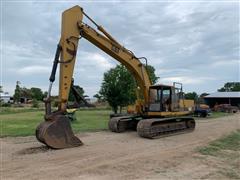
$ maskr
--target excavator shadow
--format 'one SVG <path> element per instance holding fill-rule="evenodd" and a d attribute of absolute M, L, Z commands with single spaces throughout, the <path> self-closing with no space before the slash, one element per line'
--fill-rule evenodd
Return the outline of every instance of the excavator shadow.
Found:
<path fill-rule="evenodd" d="M 54 150 L 53 149 L 47 146 L 43 145 L 42 146 L 34 147 L 26 148 L 16 152 L 17 155 L 26 155 L 31 154 L 44 153 L 50 151 Z"/>

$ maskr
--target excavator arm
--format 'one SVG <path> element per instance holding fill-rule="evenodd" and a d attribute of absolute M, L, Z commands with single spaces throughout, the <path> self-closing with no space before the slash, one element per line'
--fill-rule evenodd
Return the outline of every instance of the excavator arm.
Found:
<path fill-rule="evenodd" d="M 36 132 L 36 136 L 39 141 L 53 148 L 62 148 L 78 146 L 83 143 L 73 134 L 69 120 L 63 115 L 66 111 L 68 98 L 71 86 L 72 79 L 79 41 L 82 38 L 84 38 L 124 65 L 132 74 L 136 80 L 144 98 L 144 103 L 137 105 L 141 106 L 145 106 L 148 104 L 149 88 L 152 85 L 146 69 L 140 60 L 141 58 L 137 58 L 134 54 L 119 43 L 99 25 L 95 22 L 84 12 L 82 8 L 78 6 L 75 6 L 63 12 L 62 17 L 62 22 L 61 37 L 57 49 L 50 79 L 50 83 L 47 97 L 45 101 L 46 110 L 45 121 L 38 126 Z M 54 112 L 51 111 L 51 91 L 52 85 L 55 80 L 55 76 L 58 64 L 60 64 L 59 92 L 58 101 L 59 103 L 58 110 Z M 83 22 L 83 15 L 97 26 L 98 31 Z M 143 113 L 146 107 L 138 108 L 138 113 Z M 147 58 L 142 57 L 143 59 Z"/>
<path fill-rule="evenodd" d="M 60 71 L 59 94 L 60 108 L 63 112 L 65 110 L 70 88 L 71 81 L 73 73 L 74 67 L 78 44 L 79 38 L 84 38 L 109 55 L 118 61 L 126 67 L 132 74 L 136 80 L 141 90 L 144 97 L 144 104 L 147 104 L 148 98 L 148 90 L 151 83 L 146 69 L 139 59 L 130 51 L 125 48 L 119 43 L 109 34 L 100 26 L 95 23 L 90 17 L 86 15 L 82 8 L 78 6 L 74 6 L 74 7 L 63 12 L 62 21 L 62 28 L 60 44 L 62 49 L 61 53 L 60 62 Z M 84 15 L 94 23 L 99 31 L 97 31 L 83 22 L 83 17 Z"/>

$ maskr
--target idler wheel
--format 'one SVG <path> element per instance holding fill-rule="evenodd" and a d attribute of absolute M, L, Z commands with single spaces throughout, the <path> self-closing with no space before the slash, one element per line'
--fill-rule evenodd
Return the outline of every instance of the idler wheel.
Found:
<path fill-rule="evenodd" d="M 190 129 L 194 129 L 195 127 L 195 120 L 193 119 L 189 120 L 186 122 L 187 127 Z"/>

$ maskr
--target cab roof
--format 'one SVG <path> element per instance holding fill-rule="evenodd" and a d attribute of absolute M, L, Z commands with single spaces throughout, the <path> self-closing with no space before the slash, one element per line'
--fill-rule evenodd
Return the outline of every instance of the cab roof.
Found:
<path fill-rule="evenodd" d="M 170 87 L 168 88 L 173 87 L 175 87 L 171 85 L 159 84 L 154 84 L 156 85 L 151 85 L 150 88 L 154 88 L 163 87 Z"/>

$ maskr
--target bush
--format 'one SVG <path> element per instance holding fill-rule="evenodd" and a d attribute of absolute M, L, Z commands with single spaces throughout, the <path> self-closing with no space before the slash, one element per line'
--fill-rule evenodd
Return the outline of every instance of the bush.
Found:
<path fill-rule="evenodd" d="M 0 105 L 2 107 L 11 107 L 11 105 L 12 104 L 8 103 L 1 102 Z"/>
<path fill-rule="evenodd" d="M 53 103 L 53 107 L 58 107 L 58 103 L 59 105 L 58 100 L 54 100 Z"/>
<path fill-rule="evenodd" d="M 39 108 L 39 101 L 38 103 L 37 99 L 33 99 L 32 102 L 32 107 L 37 108 Z"/>

